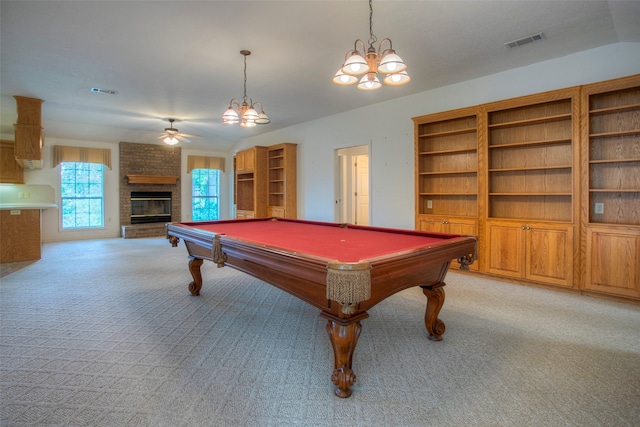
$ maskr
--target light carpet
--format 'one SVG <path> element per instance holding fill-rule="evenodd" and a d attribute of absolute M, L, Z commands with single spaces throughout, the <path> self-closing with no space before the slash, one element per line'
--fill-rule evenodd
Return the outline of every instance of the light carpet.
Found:
<path fill-rule="evenodd" d="M 365 320 L 353 361 L 357 378 L 351 399 L 335 398 L 330 378 L 334 356 L 319 310 L 261 281 L 228 268 L 217 269 L 210 261 L 203 265 L 204 284 L 200 297 L 191 297 L 186 287 L 190 280 L 185 247 L 172 248 L 164 238 L 114 239 L 44 244 L 43 259 L 1 279 L 0 424 L 7 426 L 520 426 L 640 426 L 640 307 L 626 304 L 489 280 L 471 275 L 451 272 L 447 275 L 446 301 L 440 315 L 447 327 L 443 342 L 429 342 L 423 320 L 426 299 L 419 288 L 408 289 L 375 306 Z"/>

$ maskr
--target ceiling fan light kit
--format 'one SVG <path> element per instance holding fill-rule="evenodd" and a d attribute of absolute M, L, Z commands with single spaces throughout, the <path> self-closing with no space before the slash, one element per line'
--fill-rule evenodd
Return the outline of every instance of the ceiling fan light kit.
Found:
<path fill-rule="evenodd" d="M 173 123 L 174 123 L 176 119 L 170 118 L 166 120 L 170 121 L 170 127 L 164 129 L 163 135 L 159 137 L 165 144 L 170 145 L 174 145 L 178 144 L 181 140 L 187 143 L 191 141 L 186 137 L 192 135 L 181 134 L 178 129 L 173 127 Z"/>
<path fill-rule="evenodd" d="M 376 74 L 384 74 L 383 82 L 388 85 L 395 86 L 404 85 L 411 80 L 406 70 L 407 66 L 394 50 L 390 39 L 386 38 L 381 41 L 377 50 L 373 46 L 377 39 L 373 32 L 373 15 L 372 0 L 369 0 L 369 28 L 370 36 L 368 42 L 369 46 L 367 49 L 362 39 L 357 39 L 354 44 L 354 48 L 346 53 L 344 62 L 340 69 L 336 72 L 332 80 L 335 84 L 344 85 L 351 85 L 357 83 L 357 88 L 361 90 L 376 90 L 383 86 Z M 384 42 L 388 42 L 388 48 L 383 50 Z M 362 53 L 358 50 L 359 44 L 362 49 Z"/>
<path fill-rule="evenodd" d="M 235 98 L 230 101 L 229 107 L 225 111 L 222 118 L 224 124 L 235 124 L 240 123 L 240 126 L 248 128 L 270 123 L 269 117 L 265 114 L 263 106 L 261 102 L 254 102 L 251 98 L 247 97 L 246 90 L 247 77 L 246 68 L 246 57 L 252 53 L 247 50 L 241 50 L 240 52 L 244 57 L 244 91 L 242 99 L 242 103 Z M 259 112 L 255 107 L 259 106 Z"/>

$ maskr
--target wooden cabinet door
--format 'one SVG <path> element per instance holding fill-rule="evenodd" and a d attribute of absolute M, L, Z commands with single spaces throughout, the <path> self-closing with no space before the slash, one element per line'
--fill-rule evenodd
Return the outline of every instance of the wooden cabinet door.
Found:
<path fill-rule="evenodd" d="M 478 234 L 478 230 L 477 221 L 472 219 L 454 218 L 422 217 L 419 221 L 419 225 L 418 229 L 421 231 L 428 231 L 442 233 L 446 233 L 477 236 Z M 479 264 L 477 260 L 468 268 L 475 271 L 479 270 Z M 451 268 L 455 269 L 459 268 L 459 264 L 454 260 Z"/>
<path fill-rule="evenodd" d="M 532 280 L 569 287 L 573 286 L 574 255 L 573 250 L 573 227 L 564 225 L 553 226 L 548 224 L 540 225 L 532 224 L 526 226 L 526 266 L 525 277 Z"/>
<path fill-rule="evenodd" d="M 286 217 L 285 213 L 285 209 L 281 207 L 272 206 L 268 206 L 268 216 L 271 217 L 285 218 Z"/>
<path fill-rule="evenodd" d="M 24 173 L 22 168 L 15 159 L 14 142 L 12 141 L 0 141 L 0 183 L 24 184 Z"/>
<path fill-rule="evenodd" d="M 589 227 L 586 232 L 586 272 L 584 280 L 584 289 L 627 297 L 640 298 L 640 231 L 627 229 Z"/>
<path fill-rule="evenodd" d="M 500 275 L 507 277 L 520 278 L 524 277 L 525 271 L 525 234 L 521 224 L 502 222 L 491 222 L 487 221 L 487 243 L 485 253 L 487 257 L 487 272 Z"/>
<path fill-rule="evenodd" d="M 255 165 L 255 153 L 254 149 L 249 149 L 241 151 L 236 154 L 236 169 L 237 173 L 249 173 L 254 171 Z"/>
<path fill-rule="evenodd" d="M 421 218 L 419 224 L 419 231 L 428 231 L 442 233 L 448 233 L 448 225 L 445 219 L 441 218 Z"/>
<path fill-rule="evenodd" d="M 255 213 L 252 211 L 241 210 L 237 210 L 236 213 L 236 219 L 251 219 L 255 218 Z"/>

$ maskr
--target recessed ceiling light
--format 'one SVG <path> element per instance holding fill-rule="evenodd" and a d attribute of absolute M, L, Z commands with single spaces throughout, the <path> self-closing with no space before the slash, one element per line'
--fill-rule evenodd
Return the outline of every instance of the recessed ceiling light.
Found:
<path fill-rule="evenodd" d="M 90 92 L 108 94 L 114 95 L 118 92 L 114 90 L 100 88 L 94 87 L 92 87 Z"/>

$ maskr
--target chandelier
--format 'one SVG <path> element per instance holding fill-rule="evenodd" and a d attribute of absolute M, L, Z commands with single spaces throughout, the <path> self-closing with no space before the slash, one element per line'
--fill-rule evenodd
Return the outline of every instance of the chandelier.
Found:
<path fill-rule="evenodd" d="M 261 102 L 253 102 L 252 99 L 247 97 L 246 92 L 247 78 L 246 67 L 246 57 L 252 53 L 247 50 L 241 50 L 240 52 L 244 57 L 244 92 L 241 104 L 238 99 L 232 99 L 228 108 L 223 114 L 222 119 L 224 124 L 234 124 L 239 123 L 243 127 L 253 127 L 259 124 L 266 124 L 270 123 L 270 119 L 265 113 Z M 254 106 L 260 106 L 260 112 L 259 114 Z"/>
<path fill-rule="evenodd" d="M 363 90 L 376 90 L 382 86 L 377 74 L 384 74 L 383 82 L 388 85 L 395 86 L 403 85 L 409 82 L 410 78 L 406 71 L 406 65 L 393 49 L 391 40 L 386 38 L 381 41 L 377 51 L 373 46 L 377 39 L 373 32 L 373 15 L 372 0 L 369 0 L 369 7 L 370 11 L 369 22 L 370 36 L 368 42 L 369 46 L 365 54 L 365 43 L 358 38 L 354 44 L 354 49 L 348 51 L 345 56 L 345 60 L 342 66 L 333 77 L 333 82 L 342 85 L 350 85 L 359 82 L 357 88 Z M 389 47 L 383 51 L 382 47 L 387 41 Z M 362 49 L 362 54 L 358 49 L 359 43 Z"/>

